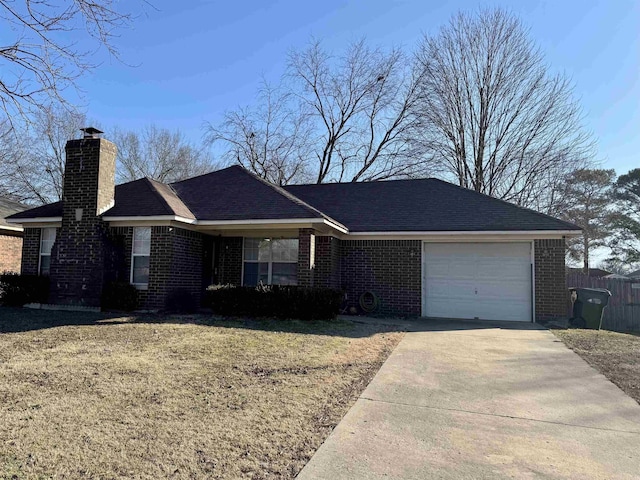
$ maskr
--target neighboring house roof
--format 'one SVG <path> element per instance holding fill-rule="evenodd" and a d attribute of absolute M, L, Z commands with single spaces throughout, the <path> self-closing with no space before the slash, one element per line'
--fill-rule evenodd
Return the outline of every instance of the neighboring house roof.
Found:
<path fill-rule="evenodd" d="M 640 270 L 637 270 L 632 272 L 627 275 L 630 278 L 635 278 L 633 279 L 640 278 Z"/>
<path fill-rule="evenodd" d="M 624 275 L 612 273 L 613 274 L 606 275 L 603 277 L 601 278 L 610 279 L 627 279 L 631 278 L 625 275 Z"/>
<path fill-rule="evenodd" d="M 519 231 L 546 230 L 581 230 L 576 225 L 527 209 L 436 179 L 418 179 L 374 182 L 297 185 L 285 187 L 289 192 L 306 201 L 347 226 L 351 232 L 436 231 Z"/>
<path fill-rule="evenodd" d="M 597 268 L 590 268 L 588 274 L 589 277 L 605 277 L 612 274 L 612 272 L 607 271 L 603 269 Z M 568 266 L 567 271 L 571 273 L 577 273 L 581 274 L 583 273 L 583 269 L 581 268 L 569 267 Z"/>
<path fill-rule="evenodd" d="M 238 166 L 225 169 L 167 185 L 147 179 L 143 179 L 116 186 L 114 207 L 104 213 L 105 217 L 142 217 L 170 215 L 202 221 L 310 219 L 322 218 L 345 226 L 352 232 L 534 231 L 576 231 L 580 228 L 567 222 L 435 179 L 404 180 L 358 183 L 299 185 L 280 187 L 271 184 Z M 62 204 L 58 202 L 11 216 L 13 220 L 62 216 Z"/>
<path fill-rule="evenodd" d="M 0 230 L 5 229 L 16 230 L 16 225 L 9 224 L 5 219 L 7 217 L 17 213 L 28 209 L 28 207 L 18 202 L 4 198 L 0 198 Z"/>

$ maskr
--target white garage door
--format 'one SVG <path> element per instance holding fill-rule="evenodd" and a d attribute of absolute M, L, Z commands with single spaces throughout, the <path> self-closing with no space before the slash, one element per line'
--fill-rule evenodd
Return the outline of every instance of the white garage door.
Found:
<path fill-rule="evenodd" d="M 517 321 L 532 321 L 531 255 L 531 243 L 430 243 L 424 242 L 423 247 L 423 314 L 428 317 Z"/>

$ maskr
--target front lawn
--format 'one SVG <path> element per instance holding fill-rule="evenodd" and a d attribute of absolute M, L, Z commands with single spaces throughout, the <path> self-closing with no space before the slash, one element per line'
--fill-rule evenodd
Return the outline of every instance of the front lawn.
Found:
<path fill-rule="evenodd" d="M 142 317 L 109 317 L 102 315 L 0 308 L 0 478 L 177 478 L 293 478 L 342 417 L 400 339 L 403 333 L 384 331 L 386 327 L 341 321 L 329 322 L 214 320 L 206 316 Z"/>
<path fill-rule="evenodd" d="M 565 344 L 640 404 L 640 336 L 633 334 L 626 334 L 600 330 L 568 329 L 570 330 L 552 330 Z"/>

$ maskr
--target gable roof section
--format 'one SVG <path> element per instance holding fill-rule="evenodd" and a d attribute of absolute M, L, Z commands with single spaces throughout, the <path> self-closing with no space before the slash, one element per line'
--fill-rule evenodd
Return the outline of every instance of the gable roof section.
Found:
<path fill-rule="evenodd" d="M 576 225 L 527 209 L 436 179 L 419 179 L 356 183 L 343 183 L 312 185 L 296 185 L 284 187 L 291 193 L 316 207 L 345 225 L 352 232 L 431 232 L 556 231 L 581 230 Z"/>
<path fill-rule="evenodd" d="M 170 186 L 147 178 L 144 178 L 116 186 L 115 195 L 115 205 L 104 213 L 104 217 L 176 216 L 192 220 L 196 218 L 190 210 L 177 195 Z"/>
<path fill-rule="evenodd" d="M 171 184 L 173 189 L 191 210 L 199 221 L 254 220 L 309 219 L 328 218 L 325 214 L 291 194 L 282 188 L 266 182 L 239 166 L 233 166 L 217 171 Z"/>
<path fill-rule="evenodd" d="M 0 229 L 7 228 L 13 230 L 17 227 L 6 222 L 5 218 L 14 214 L 28 209 L 28 207 L 18 202 L 13 201 L 6 198 L 0 197 Z"/>
<path fill-rule="evenodd" d="M 115 205 L 104 213 L 104 217 L 177 216 L 189 219 L 195 218 L 191 212 L 169 186 L 149 179 L 144 178 L 116 186 L 115 191 Z M 56 202 L 21 212 L 10 217 L 14 220 L 40 218 L 58 218 L 62 216 L 63 210 L 62 202 Z"/>

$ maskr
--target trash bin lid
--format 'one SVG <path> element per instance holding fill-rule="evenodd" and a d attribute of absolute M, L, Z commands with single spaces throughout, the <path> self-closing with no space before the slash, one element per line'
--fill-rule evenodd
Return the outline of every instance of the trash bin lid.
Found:
<path fill-rule="evenodd" d="M 576 287 L 569 287 L 569 290 L 576 291 L 582 291 L 586 293 L 589 292 L 596 292 L 611 295 L 610 291 L 606 289 L 600 288 L 596 288 Z"/>

